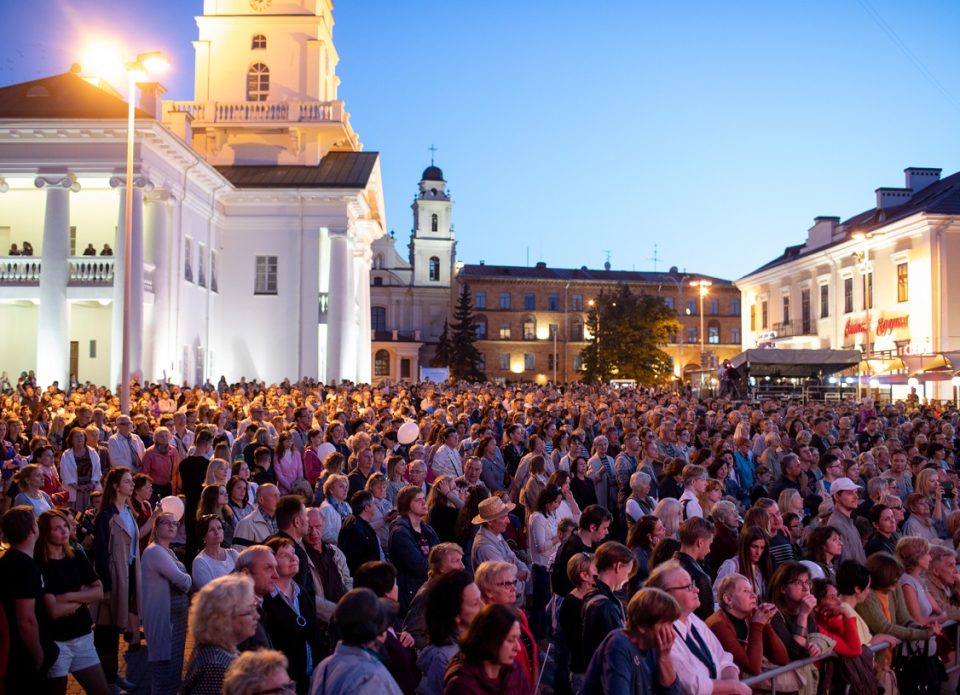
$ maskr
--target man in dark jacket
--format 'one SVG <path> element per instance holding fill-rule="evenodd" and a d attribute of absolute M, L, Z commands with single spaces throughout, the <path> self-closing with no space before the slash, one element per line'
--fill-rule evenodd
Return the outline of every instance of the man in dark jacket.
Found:
<path fill-rule="evenodd" d="M 303 543 L 308 527 L 307 511 L 302 497 L 298 495 L 286 495 L 280 498 L 276 508 L 276 518 L 278 531 L 271 538 L 280 537 L 291 541 L 299 563 L 299 568 L 295 580 L 300 587 L 310 595 L 312 601 L 316 595 L 316 590 L 310 570 L 310 561 Z"/>
<path fill-rule="evenodd" d="M 344 552 L 351 574 L 355 574 L 358 567 L 366 562 L 379 561 L 384 559 L 383 551 L 375 531 L 370 524 L 376 512 L 373 494 L 365 489 L 352 494 L 351 501 L 352 514 L 344 520 L 338 539 L 338 547 Z"/>
<path fill-rule="evenodd" d="M 391 563 L 396 567 L 398 574 L 399 600 L 402 615 L 404 615 L 415 593 L 426 580 L 428 572 L 428 558 L 430 549 L 439 543 L 439 536 L 424 520 L 427 515 L 427 508 L 425 494 L 419 487 L 408 484 L 397 493 L 396 504 L 399 516 L 391 523 L 388 544 Z"/>
<path fill-rule="evenodd" d="M 634 567 L 635 559 L 631 550 L 616 541 L 609 541 L 602 544 L 597 550 L 595 556 L 597 575 L 594 586 L 584 597 L 581 611 L 583 638 L 582 643 L 584 663 L 588 663 L 591 657 L 608 633 L 624 627 L 626 618 L 623 606 L 616 594 L 628 581 Z"/>
<path fill-rule="evenodd" d="M 579 529 L 565 540 L 558 550 L 554 561 L 551 582 L 553 592 L 559 596 L 565 596 L 574 588 L 567 574 L 567 566 L 570 558 L 579 553 L 591 553 L 596 546 L 606 538 L 612 518 L 611 512 L 605 508 L 598 505 L 589 505 L 582 512 L 579 522 Z"/>
<path fill-rule="evenodd" d="M 695 611 L 696 616 L 706 621 L 714 611 L 712 584 L 710 577 L 701 564 L 709 553 L 715 534 L 714 525 L 702 517 L 691 517 L 680 524 L 679 539 L 682 547 L 674 556 L 696 585 L 700 599 L 700 605 Z"/>

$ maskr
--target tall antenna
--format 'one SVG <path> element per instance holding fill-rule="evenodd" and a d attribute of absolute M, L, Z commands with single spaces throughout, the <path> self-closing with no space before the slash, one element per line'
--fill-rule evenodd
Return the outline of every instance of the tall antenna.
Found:
<path fill-rule="evenodd" d="M 437 150 L 437 149 L 432 143 L 431 145 L 428 149 L 431 153 L 431 166 L 434 166 L 434 155 Z"/>
<path fill-rule="evenodd" d="M 658 262 L 663 259 L 658 256 L 658 247 L 655 243 L 653 249 L 654 247 L 653 257 L 647 260 L 653 261 L 653 271 L 656 272 Z"/>

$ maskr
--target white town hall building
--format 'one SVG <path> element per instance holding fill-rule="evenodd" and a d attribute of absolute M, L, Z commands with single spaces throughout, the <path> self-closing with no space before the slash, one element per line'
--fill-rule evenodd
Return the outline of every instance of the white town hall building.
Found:
<path fill-rule="evenodd" d="M 145 380 L 187 381 L 298 378 L 371 381 L 370 272 L 374 243 L 386 230 L 379 154 L 363 151 L 343 102 L 338 100 L 331 0 L 204 0 L 204 15 L 197 18 L 195 93 L 192 102 L 161 101 L 162 86 L 141 84 L 136 128 L 130 253 L 132 259 L 131 368 Z M 123 306 L 123 235 L 127 103 L 108 87 L 75 71 L 0 89 L 0 254 L 0 289 L 0 364 L 11 374 L 34 369 L 41 385 L 70 378 L 112 385 L 119 383 Z M 13 255 L 11 245 L 26 243 L 33 248 L 33 256 Z M 115 255 L 84 255 L 84 250 L 99 252 L 107 243 Z"/>

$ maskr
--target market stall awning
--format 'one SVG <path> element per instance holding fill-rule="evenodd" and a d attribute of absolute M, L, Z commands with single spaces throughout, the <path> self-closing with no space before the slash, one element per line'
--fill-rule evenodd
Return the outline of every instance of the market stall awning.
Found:
<path fill-rule="evenodd" d="M 891 358 L 871 358 L 863 360 L 859 363 L 859 370 L 867 374 L 879 375 L 901 370 L 908 368 L 903 359 L 899 357 L 893 357 Z"/>
<path fill-rule="evenodd" d="M 738 368 L 746 364 L 750 376 L 775 376 L 804 378 L 819 374 L 828 375 L 851 368 L 856 368 L 861 359 L 861 353 L 857 351 L 818 349 L 793 349 L 759 348 L 744 351 L 730 360 L 733 366 Z"/>

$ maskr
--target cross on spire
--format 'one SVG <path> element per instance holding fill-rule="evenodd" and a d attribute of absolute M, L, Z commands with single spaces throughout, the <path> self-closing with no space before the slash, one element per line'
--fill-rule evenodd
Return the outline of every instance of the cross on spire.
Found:
<path fill-rule="evenodd" d="M 431 153 L 431 166 L 434 166 L 434 154 L 437 150 L 437 149 L 432 143 L 431 145 L 428 149 Z"/>

